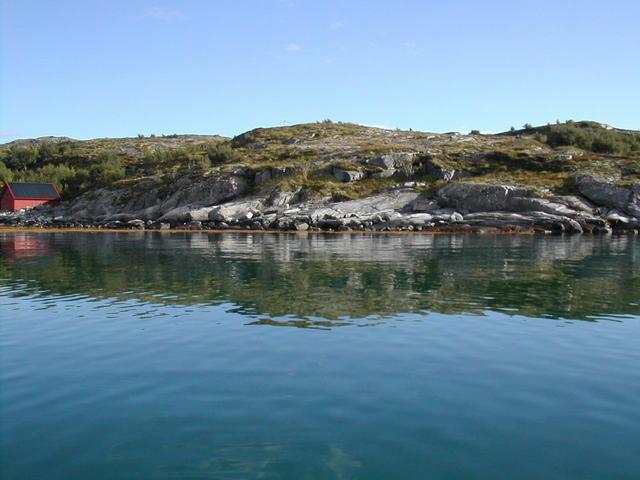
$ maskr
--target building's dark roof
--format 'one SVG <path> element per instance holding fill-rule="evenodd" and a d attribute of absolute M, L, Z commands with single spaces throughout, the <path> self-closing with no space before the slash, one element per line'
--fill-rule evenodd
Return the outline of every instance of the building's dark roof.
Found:
<path fill-rule="evenodd" d="M 36 198 L 34 199 L 58 199 L 59 195 L 54 186 L 49 183 L 23 183 L 7 182 L 16 199 L 17 198 L 26 199 Z"/>

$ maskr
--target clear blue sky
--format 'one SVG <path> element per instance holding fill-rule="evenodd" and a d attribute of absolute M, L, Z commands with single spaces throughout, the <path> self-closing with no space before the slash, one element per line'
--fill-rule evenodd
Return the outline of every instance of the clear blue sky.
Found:
<path fill-rule="evenodd" d="M 0 141 L 44 135 L 66 135 L 79 138 L 181 133 L 216 133 L 234 135 L 254 127 L 330 119 L 376 125 L 434 131 L 499 131 L 528 122 L 538 124 L 568 119 L 593 119 L 625 128 L 640 129 L 640 1 L 636 0 L 546 0 L 526 1 L 418 0 L 413 1 L 261 0 L 126 0 L 1 0 Z"/>

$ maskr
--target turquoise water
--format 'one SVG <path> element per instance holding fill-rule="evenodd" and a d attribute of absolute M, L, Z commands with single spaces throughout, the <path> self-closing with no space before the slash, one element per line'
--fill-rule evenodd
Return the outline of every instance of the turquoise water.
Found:
<path fill-rule="evenodd" d="M 535 479 L 638 479 L 640 475 L 640 241 L 635 237 L 559 237 L 495 236 L 88 233 L 0 233 L 0 478 L 5 479 Z"/>

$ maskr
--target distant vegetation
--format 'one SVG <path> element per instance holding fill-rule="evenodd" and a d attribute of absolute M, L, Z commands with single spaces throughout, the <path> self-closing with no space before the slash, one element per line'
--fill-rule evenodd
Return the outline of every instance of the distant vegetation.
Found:
<path fill-rule="evenodd" d="M 548 125 L 534 128 L 529 124 L 524 125 L 524 131 L 528 133 L 535 132 L 538 140 L 553 147 L 572 146 L 591 152 L 607 154 L 626 154 L 634 152 L 640 152 L 640 132 L 604 128 L 598 123 L 585 121 L 577 122 L 569 121 L 563 124 Z"/>
<path fill-rule="evenodd" d="M 180 172 L 201 172 L 211 167 L 212 163 L 232 160 L 233 155 L 229 148 L 218 147 L 219 141 L 201 142 L 195 145 L 178 146 L 164 149 L 153 148 L 153 143 L 141 145 L 135 155 L 117 152 L 120 143 L 132 141 L 128 139 L 108 139 L 85 142 L 69 140 L 36 144 L 15 144 L 0 150 L 0 187 L 4 181 L 31 182 L 53 182 L 62 193 L 63 197 L 69 198 L 91 189 L 110 185 L 126 178 L 136 178 L 144 176 Z M 178 138 L 177 134 L 158 138 L 158 141 Z M 153 142 L 139 136 L 137 141 Z M 93 141 L 96 145 L 86 146 Z"/>

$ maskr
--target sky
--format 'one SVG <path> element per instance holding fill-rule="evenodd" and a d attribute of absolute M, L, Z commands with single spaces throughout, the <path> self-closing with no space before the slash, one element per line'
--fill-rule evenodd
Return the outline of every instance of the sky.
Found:
<path fill-rule="evenodd" d="M 536 125 L 568 119 L 601 121 L 621 128 L 640 129 L 640 0 L 535 0 L 405 0 L 384 1 L 292 0 L 0 0 L 0 142 L 47 135 L 63 135 L 80 139 L 180 133 L 236 135 L 250 129 L 330 119 L 393 128 L 439 132 L 479 130 L 494 133 L 529 123 Z"/>

